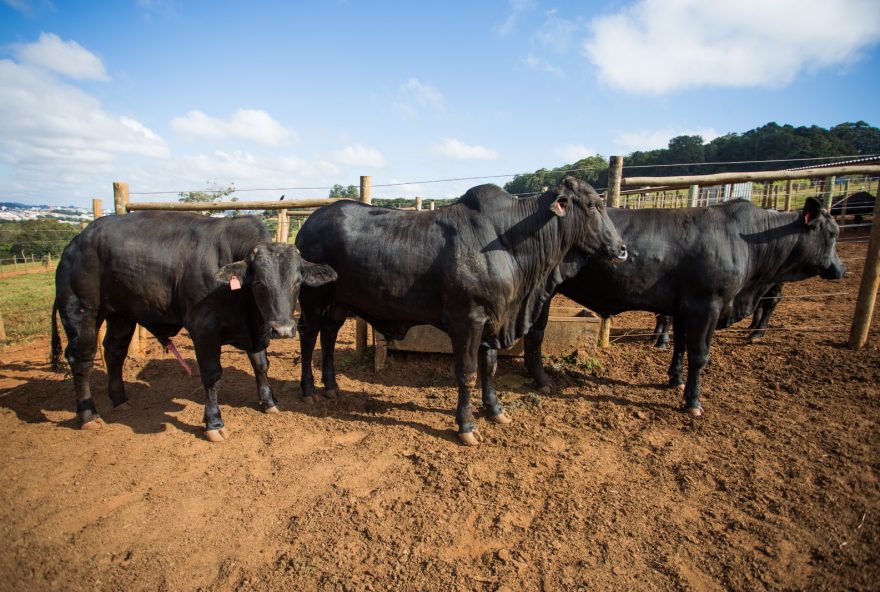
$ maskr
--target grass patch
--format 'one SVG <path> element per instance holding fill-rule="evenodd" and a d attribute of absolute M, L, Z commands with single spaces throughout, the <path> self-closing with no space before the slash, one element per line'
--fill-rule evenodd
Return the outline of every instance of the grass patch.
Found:
<path fill-rule="evenodd" d="M 0 279 L 0 306 L 7 339 L 0 344 L 6 345 L 40 336 L 48 336 L 51 331 L 51 310 L 55 294 L 54 271 L 47 271 L 43 273 L 33 273 Z"/>

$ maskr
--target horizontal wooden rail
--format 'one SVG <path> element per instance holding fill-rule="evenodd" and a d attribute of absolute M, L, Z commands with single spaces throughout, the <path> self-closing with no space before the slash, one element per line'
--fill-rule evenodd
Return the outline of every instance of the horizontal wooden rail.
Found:
<path fill-rule="evenodd" d="M 253 201 L 249 202 L 243 201 L 209 202 L 130 202 L 125 205 L 127 211 L 157 210 L 180 211 L 214 211 L 237 210 L 277 210 L 284 209 L 288 210 L 314 208 L 335 203 L 339 199 L 320 198 L 316 199 L 300 199 L 293 201 Z"/>
<path fill-rule="evenodd" d="M 645 186 L 662 185 L 666 189 L 698 185 L 705 186 L 754 181 L 766 181 L 787 180 L 860 174 L 880 175 L 880 165 L 852 165 L 846 166 L 773 171 L 751 172 L 738 172 L 703 175 L 682 176 L 646 177 L 624 177 L 620 182 L 625 186 Z"/>

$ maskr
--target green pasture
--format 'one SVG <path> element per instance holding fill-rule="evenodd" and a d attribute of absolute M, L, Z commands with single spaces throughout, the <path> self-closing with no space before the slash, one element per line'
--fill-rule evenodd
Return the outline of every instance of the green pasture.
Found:
<path fill-rule="evenodd" d="M 0 278 L 0 310 L 5 328 L 6 340 L 0 341 L 0 345 L 9 345 L 31 339 L 38 336 L 49 336 L 51 329 L 51 309 L 55 294 L 54 281 L 54 270 Z"/>

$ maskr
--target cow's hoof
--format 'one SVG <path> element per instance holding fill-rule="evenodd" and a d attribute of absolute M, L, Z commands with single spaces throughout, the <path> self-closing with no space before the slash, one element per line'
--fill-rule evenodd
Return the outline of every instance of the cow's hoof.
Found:
<path fill-rule="evenodd" d="M 696 407 L 690 407 L 686 409 L 686 413 L 692 417 L 695 418 L 701 417 L 703 412 L 702 413 L 702 408 Z"/>
<path fill-rule="evenodd" d="M 464 433 L 459 433 L 458 436 L 459 440 L 464 444 L 468 446 L 478 446 L 482 442 L 482 438 L 478 431 L 474 430 L 475 431 Z"/>
<path fill-rule="evenodd" d="M 133 409 L 132 405 L 127 401 L 126 401 L 114 407 L 114 411 L 121 412 L 129 411 Z"/>
<path fill-rule="evenodd" d="M 100 429 L 104 425 L 104 421 L 99 417 L 95 417 L 95 418 L 89 421 L 82 424 L 81 427 L 82 430 L 88 430 L 92 431 Z"/>
<path fill-rule="evenodd" d="M 504 425 L 512 423 L 512 418 L 505 412 L 507 411 L 502 411 L 502 412 L 490 418 L 495 423 Z"/>
<path fill-rule="evenodd" d="M 681 393 L 685 392 L 685 385 L 683 382 L 682 384 L 672 385 L 671 386 L 673 389 Z"/>
<path fill-rule="evenodd" d="M 764 339 L 765 335 L 754 335 L 750 337 L 749 336 L 748 342 L 751 344 L 761 343 Z"/>
<path fill-rule="evenodd" d="M 310 396 L 304 396 L 303 395 L 302 400 L 306 405 L 310 406 L 314 406 L 316 399 L 317 398 L 313 395 L 308 395 Z"/>
<path fill-rule="evenodd" d="M 228 430 L 225 427 L 217 429 L 209 429 L 204 432 L 208 440 L 212 442 L 219 442 L 224 441 L 229 438 L 230 434 Z"/>
<path fill-rule="evenodd" d="M 280 413 L 280 411 L 276 404 L 272 406 L 265 409 L 265 413 L 270 414 L 275 414 Z"/>
<path fill-rule="evenodd" d="M 548 384 L 543 386 L 537 387 L 536 391 L 542 395 L 550 395 L 552 392 L 552 386 Z"/>
<path fill-rule="evenodd" d="M 338 389 L 328 389 L 324 391 L 324 397 L 330 400 L 336 399 L 338 396 Z"/>

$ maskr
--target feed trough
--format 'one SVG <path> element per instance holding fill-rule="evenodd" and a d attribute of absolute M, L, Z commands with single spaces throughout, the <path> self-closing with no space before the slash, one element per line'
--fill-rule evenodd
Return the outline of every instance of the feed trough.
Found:
<path fill-rule="evenodd" d="M 595 347 L 599 333 L 600 318 L 588 309 L 580 307 L 551 307 L 543 345 L 543 354 L 551 356 L 566 356 L 579 349 Z M 385 366 L 388 351 L 399 351 L 433 353 L 452 353 L 451 341 L 446 333 L 430 325 L 419 325 L 411 328 L 402 340 L 387 339 L 380 333 L 373 329 L 373 341 L 375 345 L 375 368 L 380 371 Z M 523 342 L 520 338 L 510 348 L 498 351 L 499 355 L 510 356 L 523 356 Z"/>

